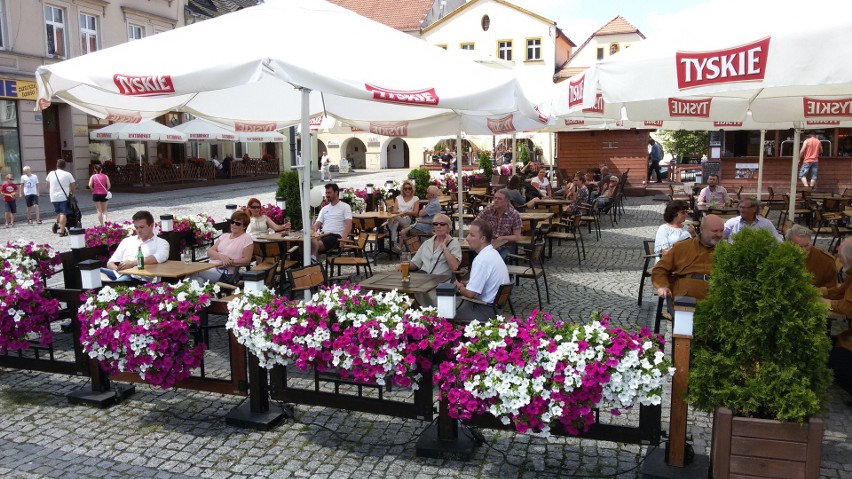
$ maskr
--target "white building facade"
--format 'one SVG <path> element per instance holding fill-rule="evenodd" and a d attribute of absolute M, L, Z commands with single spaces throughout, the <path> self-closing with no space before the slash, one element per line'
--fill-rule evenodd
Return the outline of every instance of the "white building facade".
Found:
<path fill-rule="evenodd" d="M 473 50 L 472 56 L 483 59 L 499 59 L 512 64 L 516 75 L 532 95 L 532 101 L 546 101 L 558 68 L 568 60 L 575 45 L 557 27 L 555 22 L 503 0 L 471 0 L 437 19 L 429 17 L 430 23 L 421 30 L 420 39 L 448 50 Z M 447 146 L 454 151 L 454 136 L 421 138 L 394 138 L 339 127 L 319 134 L 319 155 L 326 149 L 333 163 L 348 157 L 355 168 L 381 169 L 388 168 L 416 168 L 435 152 L 436 147 Z M 497 137 L 469 136 L 463 138 L 463 156 L 470 158 L 475 157 L 476 149 L 490 151 L 495 147 L 508 147 L 511 143 L 511 136 L 502 135 Z M 518 133 L 519 142 L 525 142 L 532 156 L 537 148 L 541 159 L 553 158 L 553 137 L 551 133 Z M 435 65 L 435 75 L 453 75 L 451 71 L 443 71 L 440 65 Z M 459 79 L 459 81 L 475 81 L 475 79 Z"/>

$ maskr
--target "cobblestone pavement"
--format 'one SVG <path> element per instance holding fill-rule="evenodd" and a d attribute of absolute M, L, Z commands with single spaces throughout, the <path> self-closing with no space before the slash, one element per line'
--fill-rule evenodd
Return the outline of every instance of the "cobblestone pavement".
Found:
<path fill-rule="evenodd" d="M 326 408 L 296 405 L 296 417 L 268 432 L 248 431 L 225 426 L 224 415 L 241 401 L 239 397 L 181 390 L 163 391 L 139 384 L 135 395 L 107 411 L 68 405 L 64 394 L 87 385 L 85 379 L 0 368 L 0 477 L 29 478 L 117 477 L 138 478 L 241 478 L 258 477 L 363 478 L 386 477 L 412 478 L 573 477 L 639 477 L 639 467 L 650 447 L 563 437 L 544 439 L 500 431 L 483 430 L 487 442 L 469 462 L 417 458 L 414 445 L 426 423 Z M 551 301 L 544 309 L 562 318 L 584 322 L 597 307 L 612 315 L 615 323 L 625 327 L 650 326 L 654 300 L 648 287 L 641 309 L 636 303 L 641 266 L 641 239 L 652 237 L 661 219 L 662 204 L 643 198 L 628 198 L 625 217 L 613 228 L 605 217 L 602 239 L 596 242 L 593 235 L 585 235 L 587 260 L 578 266 L 575 250 L 569 244 L 554 248 L 554 257 L 546 262 Z M 151 194 L 117 193 L 111 204 L 111 219 L 125 219 L 138 209 L 150 209 L 154 215 L 205 211 L 223 217 L 225 203 L 243 203 L 253 195 L 265 202 L 274 201 L 274 181 L 262 181 L 228 186 L 225 192 L 212 187 Z M 852 411 L 847 394 L 834 387 L 827 412 L 821 475 L 828 478 L 852 478 Z M 0 230 L 0 241 L 24 239 L 51 243 L 63 250 L 70 247 L 68 240 L 49 233 L 49 222 L 29 227 L 18 214 L 18 227 Z M 696 453 L 709 453 L 710 417 L 706 413 L 690 411 L 689 433 Z M 339 183 L 346 186 L 383 183 L 388 177 L 403 177 L 405 170 L 388 170 L 348 176 Z M 533 283 L 524 281 L 511 295 L 517 312 L 529 313 L 537 304 Z M 94 211 L 88 193 L 80 194 L 85 226 L 94 222 Z M 667 430 L 669 397 L 663 401 L 663 430 Z M 378 269 L 393 267 L 386 260 Z M 620 419 L 631 420 L 630 413 Z"/>

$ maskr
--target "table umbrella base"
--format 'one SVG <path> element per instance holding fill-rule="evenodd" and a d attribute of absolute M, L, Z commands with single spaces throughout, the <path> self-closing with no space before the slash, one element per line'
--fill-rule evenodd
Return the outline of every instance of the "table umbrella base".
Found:
<path fill-rule="evenodd" d="M 246 429 L 251 429 L 263 431 L 268 431 L 275 427 L 288 418 L 294 418 L 294 412 L 291 405 L 286 405 L 283 408 L 273 404 L 268 405 L 268 411 L 264 412 L 252 412 L 250 403 L 244 403 L 234 408 L 226 415 L 226 424 L 229 426 Z"/>
<path fill-rule="evenodd" d="M 433 423 L 423 431 L 416 444 L 416 456 L 422 457 L 463 461 L 468 461 L 472 459 L 475 447 L 482 444 L 481 436 L 477 438 L 478 430 L 475 433 L 461 425 L 455 425 L 458 429 L 453 440 L 442 440 L 439 436 L 437 423 Z"/>
<path fill-rule="evenodd" d="M 66 395 L 68 402 L 73 405 L 87 405 L 96 407 L 100 409 L 104 409 L 122 401 L 135 393 L 135 385 L 131 384 L 119 384 L 113 383 L 111 388 L 107 391 L 100 392 L 85 388 L 74 391 Z"/>

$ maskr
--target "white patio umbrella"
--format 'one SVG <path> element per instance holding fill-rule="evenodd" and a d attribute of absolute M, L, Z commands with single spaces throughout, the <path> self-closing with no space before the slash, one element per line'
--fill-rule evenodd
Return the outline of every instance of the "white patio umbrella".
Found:
<path fill-rule="evenodd" d="M 256 132 L 243 132 L 239 134 L 238 141 L 245 142 L 276 143 L 282 143 L 288 138 L 284 135 L 276 131 L 260 131 Z"/>
<path fill-rule="evenodd" d="M 174 129 L 187 134 L 190 141 L 226 141 L 231 142 L 238 141 L 238 134 L 199 118 L 197 118 L 188 122 L 175 126 Z"/>
<path fill-rule="evenodd" d="M 495 72 L 481 65 L 452 56 L 444 50 L 322 0 L 293 0 L 285 2 L 271 2 L 37 69 L 39 92 L 38 108 L 46 108 L 54 97 L 101 118 L 148 118 L 175 110 L 214 120 L 239 132 L 273 131 L 301 119 L 303 131 L 308 131 L 309 117 L 324 111 L 348 119 L 367 109 L 379 112 L 388 105 L 405 105 L 415 109 L 404 120 L 413 120 L 457 110 L 483 112 L 521 111 L 532 117 L 537 117 L 511 72 Z M 309 174 L 302 174 L 302 220 L 308 227 Z M 303 141 L 302 158 L 310 158 L 310 142 Z M 350 112 L 340 100 L 349 98 L 363 101 L 345 103 L 358 110 Z M 436 65 L 454 75 L 434 75 Z M 305 261 L 309 261 L 309 238 L 305 237 Z M 334 35 L 316 35 L 317 27 Z M 221 32 L 238 32 L 238 40 Z"/>
<path fill-rule="evenodd" d="M 795 205 L 800 129 L 810 126 L 819 127 L 852 120 L 852 63 L 838 60 L 849 56 L 852 39 L 852 21 L 845 15 L 826 16 L 819 22 L 805 22 L 788 12 L 781 16 L 776 12 L 766 10 L 763 15 L 731 15 L 725 10 L 725 20 L 719 24 L 733 25 L 724 36 L 715 30 L 693 31 L 686 35 L 679 31 L 640 43 L 599 64 L 588 72 L 583 85 L 574 84 L 573 95 L 582 90 L 583 104 L 577 104 L 575 95 L 570 108 L 574 111 L 594 105 L 598 88 L 605 101 L 624 108 L 622 116 L 632 120 L 664 120 L 661 111 L 688 120 L 746 121 L 749 110 L 755 123 L 788 123 L 795 128 L 791 181 L 790 217 Z M 742 115 L 739 119 L 725 108 L 741 105 Z M 708 24 L 714 24 L 714 18 L 704 18 Z"/>
<path fill-rule="evenodd" d="M 154 121 L 144 121 L 139 123 L 115 123 L 91 132 L 89 137 L 94 140 L 115 140 L 138 141 L 154 141 L 176 143 L 185 143 L 188 139 L 188 135 L 177 130 L 166 126 Z"/>

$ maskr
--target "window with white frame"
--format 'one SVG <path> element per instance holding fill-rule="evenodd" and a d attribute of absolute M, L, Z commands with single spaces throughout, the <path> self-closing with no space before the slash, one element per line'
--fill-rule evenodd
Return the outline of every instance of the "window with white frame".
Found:
<path fill-rule="evenodd" d="M 497 53 L 499 58 L 503 60 L 509 61 L 513 61 L 512 54 L 512 40 L 499 40 L 498 43 Z"/>
<path fill-rule="evenodd" d="M 81 13 L 80 16 L 81 53 L 82 54 L 86 54 L 99 50 L 98 20 L 96 16 Z"/>
<path fill-rule="evenodd" d="M 460 45 L 460 49 L 463 50 L 467 50 L 471 51 L 475 50 L 475 44 L 473 43 L 461 43 Z"/>
<path fill-rule="evenodd" d="M 541 39 L 539 38 L 526 39 L 526 60 L 529 61 L 541 60 Z"/>
<path fill-rule="evenodd" d="M 44 6 L 45 15 L 47 50 L 47 54 L 51 57 L 67 57 L 65 34 L 65 13 L 63 9 L 49 5 Z"/>
<path fill-rule="evenodd" d="M 128 41 L 138 40 L 144 38 L 144 27 L 132 24 L 128 24 Z"/>
<path fill-rule="evenodd" d="M 598 47 L 596 50 L 596 59 L 599 60 L 603 60 L 604 56 L 604 48 L 602 47 Z"/>

